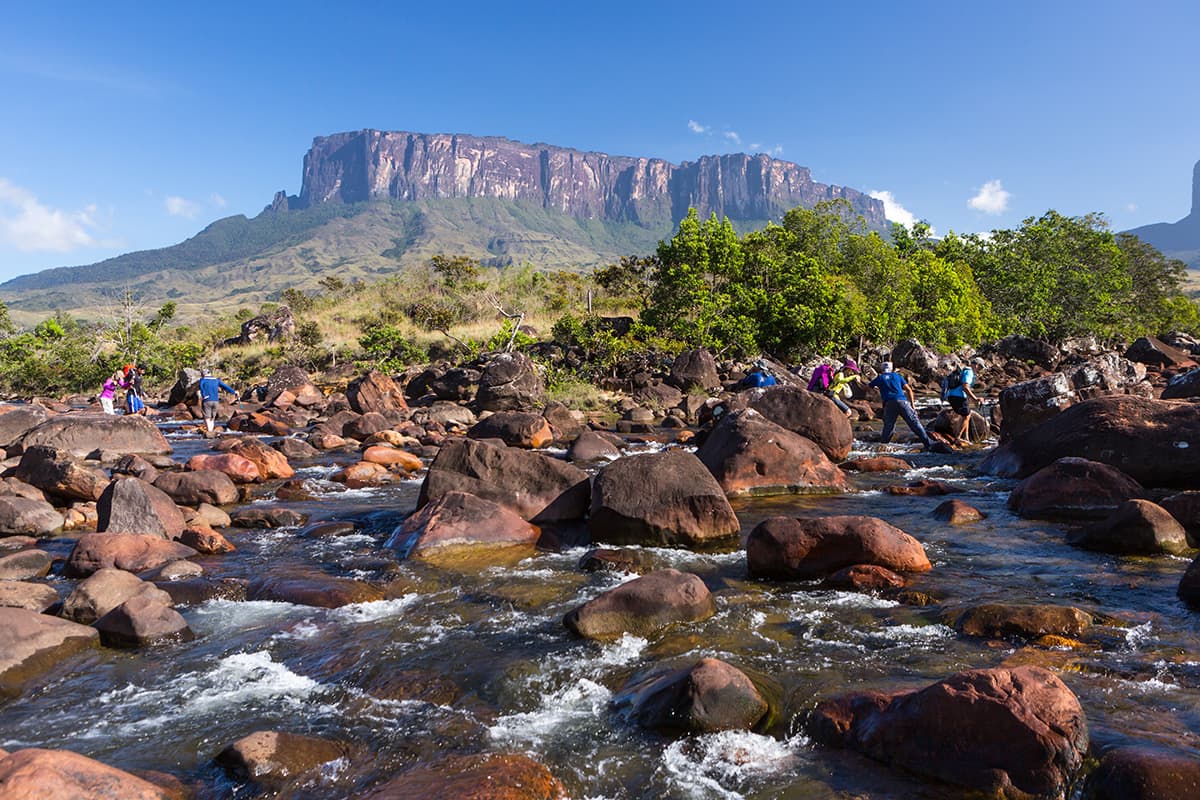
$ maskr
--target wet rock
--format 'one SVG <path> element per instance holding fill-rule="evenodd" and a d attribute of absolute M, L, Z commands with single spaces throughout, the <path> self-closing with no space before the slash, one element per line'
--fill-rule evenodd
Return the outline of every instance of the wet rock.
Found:
<path fill-rule="evenodd" d="M 261 482 L 263 477 L 254 462 L 242 456 L 232 453 L 222 453 L 218 454 L 199 454 L 189 459 L 185 466 L 188 471 L 215 471 L 223 473 L 235 483 L 242 484 Z"/>
<path fill-rule="evenodd" d="M 170 605 L 170 596 L 151 583 L 142 580 L 129 572 L 113 568 L 104 568 L 79 583 L 63 603 L 62 617 L 81 624 L 89 625 L 129 599 L 141 595 L 146 595 L 160 603 Z"/>
<path fill-rule="evenodd" d="M 45 615 L 21 608 L 0 608 L 0 697 L 17 695 L 28 681 L 81 650 L 94 646 L 98 641 L 98 634 L 94 629 L 66 620 Z"/>
<path fill-rule="evenodd" d="M 159 568 L 142 573 L 145 580 L 157 582 L 166 582 L 187 580 L 201 576 L 205 572 L 199 564 L 183 560 L 175 560 Z"/>
<path fill-rule="evenodd" d="M 156 535 L 166 539 L 174 539 L 182 532 L 186 524 L 182 513 L 171 498 L 165 492 L 137 478 L 125 476 L 114 479 L 105 490 L 97 502 L 98 532 L 109 532 Z"/>
<path fill-rule="evenodd" d="M 0 496 L 0 536 L 18 534 L 24 535 L 43 536 L 61 529 L 64 524 L 64 516 L 46 501 L 15 496 Z"/>
<path fill-rule="evenodd" d="M 1142 496 L 1144 491 L 1137 481 L 1112 466 L 1080 458 L 1067 457 L 1059 459 L 1024 480 L 1009 494 L 1008 507 L 1021 517 L 1037 519 L 1072 519 L 1080 517 L 1101 518 L 1111 514 L 1125 501 Z"/>
<path fill-rule="evenodd" d="M 424 466 L 419 457 L 407 451 L 386 445 L 373 445 L 364 450 L 362 456 L 364 462 L 378 464 L 386 467 L 393 466 L 412 472 L 418 471 Z"/>
<path fill-rule="evenodd" d="M 392 481 L 392 475 L 382 464 L 361 461 L 347 466 L 330 476 L 331 481 L 344 484 L 351 489 L 383 485 Z"/>
<path fill-rule="evenodd" d="M 1141 484 L 1149 486 L 1186 486 L 1200 480 L 1200 405 L 1186 402 L 1160 401 L 1129 395 L 1096 398 L 1073 406 L 1052 419 L 1017 436 L 988 455 L 980 465 L 981 472 L 1008 477 L 1025 477 L 1063 457 L 1072 456 L 1101 462 L 1117 468 Z"/>
<path fill-rule="evenodd" d="M 721 388 L 721 381 L 714 357 L 707 350 L 698 349 L 681 352 L 676 358 L 672 366 L 668 380 L 674 386 L 685 392 L 698 389 L 704 391 Z"/>
<path fill-rule="evenodd" d="M 964 671 L 918 691 L 894 693 L 866 692 L 847 695 L 820 703 L 810 717 L 808 727 L 815 739 L 827 746 L 852 748 L 871 758 L 920 775 L 1004 798 L 1063 797 L 1082 763 L 1088 744 L 1086 720 L 1077 698 L 1053 673 L 1039 667 L 1024 666 Z"/>
<path fill-rule="evenodd" d="M 621 544 L 696 546 L 725 540 L 736 536 L 741 528 L 721 486 L 695 454 L 675 449 L 661 452 L 622 457 L 604 467 L 595 478 L 592 492 L 589 528 L 594 541 Z"/>
<path fill-rule="evenodd" d="M 212 579 L 195 577 L 175 580 L 164 580 L 159 587 L 168 593 L 175 605 L 192 606 L 199 605 L 209 600 L 217 599 L 240 602 L 248 599 L 248 581 L 241 579 L 228 578 Z"/>
<path fill-rule="evenodd" d="M 84 458 L 94 452 L 103 450 L 119 454 L 170 454 L 172 449 L 156 426 L 146 418 L 137 415 L 65 414 L 51 418 L 31 430 L 22 437 L 20 444 L 25 450 L 44 445 L 60 450 L 74 458 Z"/>
<path fill-rule="evenodd" d="M 307 516 L 300 512 L 290 509 L 271 506 L 250 506 L 238 509 L 231 516 L 232 523 L 235 527 L 267 529 L 285 527 L 296 527 L 304 524 L 307 520 Z"/>
<path fill-rule="evenodd" d="M 848 485 L 844 473 L 826 457 L 823 451 L 812 441 L 772 422 L 752 408 L 726 414 L 712 431 L 696 454 L 728 495 L 756 495 L 798 492 L 829 492 L 844 491 Z"/>
<path fill-rule="evenodd" d="M 11 536 L 0 537 L 0 553 L 22 550 L 38 546 L 38 540 L 33 537 L 18 535 L 9 535 Z"/>
<path fill-rule="evenodd" d="M 1111 516 L 1101 521 L 1070 532 L 1067 537 L 1068 544 L 1085 549 L 1109 553 L 1132 555 L 1181 554 L 1189 548 L 1186 534 L 1183 527 L 1163 508 L 1149 501 L 1138 499 L 1123 502 Z"/>
<path fill-rule="evenodd" d="M 203 503 L 214 505 L 227 505 L 237 502 L 239 495 L 237 487 L 227 475 L 220 471 L 206 469 L 193 471 L 171 472 L 161 474 L 154 485 L 168 496 L 176 503 L 189 506 L 198 506 Z"/>
<path fill-rule="evenodd" d="M 1200 609 L 1200 557 L 1197 557 L 1185 571 L 1176 594 L 1188 605 L 1194 609 Z"/>
<path fill-rule="evenodd" d="M 546 446 L 553 441 L 554 435 L 549 422 L 541 415 L 532 413 L 515 411 L 501 411 L 490 415 L 477 423 L 468 431 L 467 436 L 474 439 L 499 439 L 509 446 L 535 449 Z"/>
<path fill-rule="evenodd" d="M 363 582 L 320 575 L 260 578 L 252 581 L 247 591 L 247 599 L 276 601 L 323 608 L 337 608 L 353 603 L 372 602 L 384 599 L 384 595 L 379 589 Z"/>
<path fill-rule="evenodd" d="M 185 512 L 185 519 L 188 524 L 205 524 L 215 528 L 231 527 L 232 522 L 227 512 L 208 503 L 200 503 L 193 512 Z"/>
<path fill-rule="evenodd" d="M 445 675 L 433 672 L 420 670 L 404 670 L 396 671 L 389 669 L 370 678 L 362 683 L 362 689 L 377 699 L 394 701 L 415 700 L 442 706 L 450 706 L 461 696 L 462 692 L 455 682 Z"/>
<path fill-rule="evenodd" d="M 946 437 L 946 441 L 953 444 L 963 417 L 949 409 L 940 412 L 932 422 L 926 424 L 927 431 Z M 988 422 L 978 411 L 971 411 L 966 434 L 966 438 L 971 442 L 981 442 L 988 438 L 991 429 Z"/>
<path fill-rule="evenodd" d="M 518 547 L 533 549 L 540 535 L 540 528 L 527 522 L 515 513 L 493 502 L 461 492 L 448 492 L 410 515 L 388 541 L 388 546 L 398 549 L 408 557 L 419 558 L 450 548 L 470 547 L 475 548 Z"/>
<path fill-rule="evenodd" d="M 1172 800 L 1200 797 L 1200 759 L 1188 754 L 1149 747 L 1128 746 L 1116 748 L 1105 753 L 1098 767 L 1087 777 L 1082 790 L 1082 800 Z"/>
<path fill-rule="evenodd" d="M 858 564 L 837 571 L 827 577 L 821 584 L 820 588 L 868 593 L 873 593 L 903 589 L 907 582 L 904 577 L 884 567 L 871 564 Z"/>
<path fill-rule="evenodd" d="M 361 414 L 369 412 L 381 412 L 387 410 L 395 410 L 408 408 L 403 393 L 390 377 L 377 371 L 372 371 L 349 383 L 346 395 L 353 410 Z"/>
<path fill-rule="evenodd" d="M 772 422 L 815 442 L 830 460 L 836 463 L 845 460 L 850 453 L 853 442 L 853 433 L 849 420 L 827 397 L 798 387 L 786 386 L 775 386 L 767 389 L 750 402 L 750 406 Z"/>
<path fill-rule="evenodd" d="M 72 550 L 64 566 L 64 574 L 69 577 L 86 577 L 101 569 L 113 567 L 135 573 L 157 568 L 175 560 L 193 557 L 197 553 L 191 548 L 155 535 L 116 533 L 94 533 L 81 536 Z"/>
<path fill-rule="evenodd" d="M 551 426 L 555 441 L 565 441 L 574 440 L 583 430 L 580 423 L 568 407 L 559 402 L 548 402 L 543 410 L 542 415 Z"/>
<path fill-rule="evenodd" d="M 747 566 L 751 577 L 787 580 L 811 580 L 826 577 L 845 567 L 867 564 L 882 566 L 897 572 L 925 572 L 932 568 L 920 543 L 906 533 L 877 518 L 862 516 L 838 516 L 819 518 L 792 518 L 779 516 L 766 519 L 752 530 L 746 542 Z"/>
<path fill-rule="evenodd" d="M 465 800 L 565 800 L 567 794 L 565 789 L 546 767 L 525 755 L 487 754 L 448 756 L 434 763 L 413 767 L 363 796 L 363 800 L 406 800 L 410 798 L 461 798 Z"/>
<path fill-rule="evenodd" d="M 334 538 L 353 534 L 358 530 L 354 523 L 348 522 L 326 522 L 312 525 L 299 532 L 299 536 L 305 538 Z"/>
<path fill-rule="evenodd" d="M 233 777 L 267 785 L 279 785 L 291 778 L 348 755 L 350 749 L 340 742 L 291 733 L 272 731 L 257 731 L 230 744 L 216 756 L 215 761 L 226 769 Z"/>
<path fill-rule="evenodd" d="M 139 777 L 70 751 L 28 748 L 13 752 L 0 760 L 0 795 L 9 800 L 171 800 L 170 795 L 157 785 Z"/>
<path fill-rule="evenodd" d="M 675 623 L 699 621 L 715 614 L 715 604 L 707 588 L 698 576 L 672 569 L 667 569 L 644 575 L 606 592 L 568 613 L 564 619 L 564 625 L 575 634 L 591 639 L 606 640 L 616 639 L 627 633 L 643 636 L 651 635 Z"/>
<path fill-rule="evenodd" d="M 420 491 L 418 508 L 452 491 L 462 491 L 503 505 L 534 524 L 581 519 L 586 515 L 591 494 L 589 476 L 577 467 L 541 454 L 517 448 L 499 447 L 479 441 L 454 437 L 447 440 L 430 466 Z"/>
<path fill-rule="evenodd" d="M 955 487 L 944 482 L 930 479 L 920 479 L 904 485 L 896 485 L 885 487 L 885 493 L 896 496 L 941 496 L 959 491 Z"/>
<path fill-rule="evenodd" d="M 653 560 L 646 552 L 640 549 L 625 549 L 595 548 L 582 555 L 578 567 L 585 572 L 610 571 L 628 573 L 643 573 L 651 570 L 653 566 Z"/>
<path fill-rule="evenodd" d="M 769 709 L 768 704 L 750 679 L 742 671 L 719 659 L 705 658 L 688 667 L 663 674 L 659 673 L 626 685 L 613 699 L 614 707 L 627 714 L 641 727 L 670 734 L 697 734 L 728 730 L 750 730 L 765 717 Z"/>
<path fill-rule="evenodd" d="M 240 413 L 230 416 L 227 423 L 230 430 L 239 431 L 245 433 L 255 433 L 276 436 L 289 436 L 292 426 L 287 422 L 268 414 L 253 412 L 255 413 Z M 274 414 L 282 414 L 283 412 L 277 410 Z M 218 417 L 222 416 L 219 412 Z"/>
<path fill-rule="evenodd" d="M 475 402 L 478 410 L 502 411 L 535 409 L 542 405 L 545 393 L 545 382 L 530 357 L 520 353 L 503 353 L 494 357 L 482 372 Z"/>
<path fill-rule="evenodd" d="M 194 549 L 199 553 L 205 555 L 213 555 L 224 554 L 235 551 L 236 547 L 223 536 L 207 525 L 189 525 L 178 538 L 181 543 Z"/>
<path fill-rule="evenodd" d="M 277 450 L 255 439 L 247 439 L 243 438 L 235 443 L 229 452 L 247 459 L 255 464 L 261 477 L 265 480 L 286 479 L 293 477 L 294 471 L 283 454 Z"/>
<path fill-rule="evenodd" d="M 899 471 L 907 471 L 913 468 L 909 462 L 899 458 L 887 456 L 879 456 L 855 459 L 843 462 L 840 466 L 843 470 L 867 473 Z"/>
<path fill-rule="evenodd" d="M 566 456 L 569 461 L 579 463 L 587 463 L 618 458 L 621 454 L 622 439 L 617 435 L 594 431 L 583 431 L 571 444 L 568 448 Z"/>
<path fill-rule="evenodd" d="M 1072 606 L 990 603 L 971 607 L 960 614 L 954 624 L 957 631 L 962 635 L 986 638 L 1006 638 L 1017 637 L 1029 640 L 1034 640 L 1046 635 L 1077 638 L 1094 623 L 1092 615 Z"/>
<path fill-rule="evenodd" d="M 89 501 L 98 500 L 110 481 L 101 471 L 87 467 L 77 462 L 69 453 L 46 446 L 35 446 L 25 449 L 15 473 L 17 478 L 52 495 L 65 498 Z"/>
<path fill-rule="evenodd" d="M 44 612 L 59 601 L 59 594 L 53 587 L 46 584 L 15 580 L 0 580 L 0 607 L 8 607 L 24 609 L 39 613 Z"/>
<path fill-rule="evenodd" d="M 1200 491 L 1188 491 L 1172 495 L 1163 499 L 1159 504 L 1165 509 L 1183 526 L 1189 542 L 1192 547 L 1200 546 Z"/>
<path fill-rule="evenodd" d="M 969 524 L 986 518 L 985 514 L 972 506 L 960 500 L 952 499 L 939 504 L 931 514 L 934 518 L 952 525 L 960 525 Z"/>
<path fill-rule="evenodd" d="M 0 580 L 14 580 L 18 581 L 47 576 L 49 572 L 52 562 L 50 555 L 42 550 L 34 549 L 27 549 L 5 555 L 0 555 Z"/>
<path fill-rule="evenodd" d="M 314 458 L 319 452 L 315 447 L 300 439 L 289 437 L 278 439 L 273 446 L 286 458 L 290 460 L 304 460 Z"/>
<path fill-rule="evenodd" d="M 338 449 L 346 447 L 349 443 L 346 439 L 339 435 L 327 432 L 321 432 L 315 431 L 308 437 L 308 443 L 315 449 L 319 451 L 325 451 Z"/>
<path fill-rule="evenodd" d="M 189 641 L 195 637 L 182 616 L 167 604 L 156 598 L 143 593 L 130 598 L 97 620 L 95 625 L 105 646 L 131 648 L 150 646 L 170 641 Z"/>

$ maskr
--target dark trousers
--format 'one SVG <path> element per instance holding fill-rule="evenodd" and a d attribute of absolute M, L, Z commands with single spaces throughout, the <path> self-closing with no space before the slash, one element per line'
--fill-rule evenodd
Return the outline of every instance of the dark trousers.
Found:
<path fill-rule="evenodd" d="M 832 400 L 837 407 L 844 413 L 849 412 L 850 408 L 838 395 L 836 392 L 828 389 L 824 391 L 825 396 Z"/>
<path fill-rule="evenodd" d="M 880 440 L 883 444 L 890 442 L 898 415 L 903 418 L 910 429 L 922 442 L 927 447 L 932 447 L 932 442 L 912 407 L 907 400 L 891 400 L 884 403 L 883 416 L 883 426 Z"/>

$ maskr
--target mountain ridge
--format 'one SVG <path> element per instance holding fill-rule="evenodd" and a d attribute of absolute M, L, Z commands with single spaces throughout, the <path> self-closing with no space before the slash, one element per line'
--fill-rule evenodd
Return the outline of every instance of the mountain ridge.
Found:
<path fill-rule="evenodd" d="M 1173 223 L 1155 223 L 1131 229 L 1127 232 L 1140 238 L 1163 252 L 1166 256 L 1184 261 L 1193 270 L 1200 270 L 1200 160 L 1193 167 L 1192 196 L 1192 205 L 1188 215 Z"/>

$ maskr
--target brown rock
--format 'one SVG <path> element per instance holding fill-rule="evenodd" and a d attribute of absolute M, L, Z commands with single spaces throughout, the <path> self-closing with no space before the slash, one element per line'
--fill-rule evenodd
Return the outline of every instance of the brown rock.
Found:
<path fill-rule="evenodd" d="M 843 470 L 852 471 L 857 471 L 866 473 L 896 471 L 907 471 L 912 469 L 912 465 L 900 458 L 885 456 L 861 458 L 844 462 L 840 465 Z"/>
<path fill-rule="evenodd" d="M 962 635 L 990 638 L 1018 637 L 1031 640 L 1048 635 L 1076 638 L 1093 624 L 1093 616 L 1079 609 L 1069 606 L 990 603 L 969 608 L 959 616 L 955 624 L 957 631 Z"/>
<path fill-rule="evenodd" d="M 685 392 L 696 389 L 704 391 L 721 387 L 721 381 L 713 355 L 703 348 L 681 352 L 674 362 L 668 379 L 671 384 Z"/>
<path fill-rule="evenodd" d="M 155 535 L 167 539 L 174 539 L 182 532 L 186 524 L 182 513 L 171 498 L 163 491 L 137 478 L 128 476 L 115 478 L 97 501 L 98 531 Z"/>
<path fill-rule="evenodd" d="M 170 596 L 151 583 L 142 580 L 129 572 L 113 568 L 104 568 L 79 583 L 63 603 L 62 616 L 80 624 L 89 625 L 129 599 L 139 595 L 145 595 L 166 606 L 171 604 Z"/>
<path fill-rule="evenodd" d="M 570 462 L 590 462 L 615 459 L 621 455 L 621 446 L 623 441 L 618 435 L 588 430 L 583 432 L 569 445 L 566 457 Z"/>
<path fill-rule="evenodd" d="M 192 548 L 201 554 L 211 555 L 216 554 L 223 554 L 236 551 L 236 547 L 223 536 L 207 525 L 193 525 L 186 528 L 180 536 L 179 541 L 183 544 Z"/>
<path fill-rule="evenodd" d="M 645 551 L 639 548 L 635 549 L 594 548 L 581 557 L 578 567 L 585 572 L 610 571 L 629 573 L 643 573 L 651 570 L 653 561 Z"/>
<path fill-rule="evenodd" d="M 115 568 L 137 573 L 162 566 L 174 560 L 190 558 L 197 552 L 188 546 L 153 535 L 116 533 L 94 533 L 81 536 L 72 550 L 64 567 L 64 574 L 70 577 L 85 577 L 103 568 Z"/>
<path fill-rule="evenodd" d="M 751 577 L 790 580 L 810 580 L 825 577 L 841 569 L 855 565 L 872 564 L 900 572 L 925 572 L 932 568 L 920 543 L 904 532 L 877 518 L 862 516 L 834 516 L 821 518 L 770 517 L 752 530 L 746 542 L 747 564 Z"/>
<path fill-rule="evenodd" d="M 291 778 L 314 769 L 325 763 L 347 756 L 350 749 L 341 743 L 319 738 L 277 731 L 257 731 L 232 743 L 219 753 L 215 760 L 237 778 L 267 785 L 279 785 Z"/>
<path fill-rule="evenodd" d="M 1160 505 L 1165 509 L 1183 526 L 1190 545 L 1194 547 L 1200 546 L 1200 491 L 1186 491 L 1167 497 L 1160 501 Z"/>
<path fill-rule="evenodd" d="M 25 450 L 44 444 L 62 451 L 74 458 L 83 458 L 94 452 L 102 450 L 118 454 L 170 454 L 173 450 L 156 426 L 145 417 L 137 416 L 71 413 L 53 417 L 29 431 L 21 438 L 21 445 Z"/>
<path fill-rule="evenodd" d="M 750 401 L 750 406 L 772 422 L 815 442 L 830 460 L 836 463 L 846 459 L 852 449 L 853 433 L 849 420 L 827 397 L 794 386 L 778 386 L 768 388 L 758 397 Z"/>
<path fill-rule="evenodd" d="M 1067 543 L 1084 549 L 1117 554 L 1144 555 L 1154 555 L 1164 553 L 1179 555 L 1189 548 L 1187 537 L 1183 527 L 1171 514 L 1161 507 L 1147 500 L 1135 499 L 1123 502 L 1112 515 L 1101 521 L 1070 532 L 1067 537 Z"/>
<path fill-rule="evenodd" d="M 626 685 L 614 696 L 613 705 L 630 716 L 641 727 L 672 734 L 708 733 L 724 730 L 750 730 L 768 714 L 769 706 L 748 676 L 728 663 L 714 658 L 704 658 L 689 667 L 665 673 L 658 673 Z"/>
<path fill-rule="evenodd" d="M 378 589 L 363 582 L 314 574 L 307 576 L 299 576 L 260 578 L 251 582 L 247 594 L 248 600 L 265 600 L 317 607 L 335 608 L 354 603 L 371 602 L 383 599 L 385 595 Z"/>
<path fill-rule="evenodd" d="M 396 466 L 410 472 L 419 471 L 424 466 L 419 457 L 409 452 L 386 445 L 375 445 L 365 448 L 362 457 L 364 462 L 372 463 L 387 466 Z"/>
<path fill-rule="evenodd" d="M 479 754 L 464 756 L 449 756 L 432 764 L 418 766 L 408 770 L 364 796 L 364 800 L 414 800 L 418 798 L 453 798 L 457 800 L 566 800 L 566 790 L 547 768 L 524 755 Z"/>
<path fill-rule="evenodd" d="M 41 550 L 35 549 L 27 549 L 10 554 L 0 556 L 0 580 L 11 580 L 18 581 L 42 577 L 48 574 L 53 561 L 49 554 Z"/>
<path fill-rule="evenodd" d="M 959 491 L 955 487 L 944 482 L 930 479 L 920 479 L 901 486 L 897 485 L 885 487 L 886 493 L 896 496 L 941 496 Z"/>
<path fill-rule="evenodd" d="M 143 592 L 130 598 L 97 620 L 95 624 L 104 645 L 110 647 L 144 647 L 171 641 L 189 641 L 195 637 L 182 616 L 167 604 Z"/>
<path fill-rule="evenodd" d="M 58 592 L 51 586 L 45 584 L 14 580 L 0 580 L 0 607 L 21 608 L 39 613 L 43 612 L 58 602 L 59 598 Z"/>
<path fill-rule="evenodd" d="M 524 520 L 513 512 L 495 503 L 461 492 L 448 492 L 409 516 L 387 544 L 415 559 L 447 548 L 468 547 L 521 547 L 533 550 L 540 535 L 540 529 Z"/>
<path fill-rule="evenodd" d="M 1200 796 L 1200 760 L 1193 755 L 1154 748 L 1133 746 L 1116 748 L 1105 753 L 1098 767 L 1087 777 L 1082 792 L 1082 800 L 1175 800 Z"/>
<path fill-rule="evenodd" d="M 907 582 L 902 576 L 884 567 L 871 564 L 859 564 L 836 571 L 822 582 L 821 588 L 870 593 L 903 589 Z"/>
<path fill-rule="evenodd" d="M 308 437 L 308 443 L 314 448 L 319 451 L 324 451 L 337 449 L 345 447 L 349 444 L 347 440 L 339 435 L 328 432 L 319 432 L 315 431 Z"/>
<path fill-rule="evenodd" d="M 290 460 L 297 460 L 310 459 L 316 456 L 318 453 L 317 449 L 303 440 L 289 437 L 285 437 L 277 441 L 274 446 L 284 457 Z"/>
<path fill-rule="evenodd" d="M 211 470 L 223 473 L 235 483 L 242 484 L 261 482 L 263 478 L 254 462 L 242 456 L 232 453 L 222 453 L 213 455 L 201 454 L 191 457 L 185 466 L 187 470 L 196 471 Z"/>
<path fill-rule="evenodd" d="M 302 525 L 307 521 L 307 516 L 300 512 L 290 509 L 271 506 L 249 506 L 236 510 L 231 517 L 232 525 L 242 528 L 255 528 L 266 529 L 284 527 L 294 527 Z"/>
<path fill-rule="evenodd" d="M 206 469 L 194 471 L 170 472 L 161 474 L 154 485 L 170 497 L 174 502 L 189 506 L 198 506 L 203 503 L 214 505 L 227 505 L 238 501 L 239 495 L 237 487 L 227 475 L 215 470 Z"/>
<path fill-rule="evenodd" d="M 345 484 L 349 488 L 360 488 L 380 485 L 391 482 L 392 476 L 384 466 L 380 464 L 362 461 L 348 466 L 330 476 L 331 481 Z"/>
<path fill-rule="evenodd" d="M 568 613 L 564 618 L 564 625 L 575 634 L 591 639 L 606 640 L 616 639 L 627 633 L 644 636 L 653 634 L 674 623 L 699 621 L 715 614 L 715 604 L 704 582 L 695 575 L 668 569 L 644 575 L 606 592 Z"/>
<path fill-rule="evenodd" d="M 293 477 L 294 472 L 283 453 L 255 439 L 242 438 L 229 451 L 249 460 L 255 464 L 261 477 L 265 480 L 286 479 Z"/>
<path fill-rule="evenodd" d="M 36 536 L 44 536 L 63 528 L 65 518 L 51 505 L 43 500 L 16 496 L 0 496 L 0 536 L 19 534 L 26 534 Z"/>
<path fill-rule="evenodd" d="M 829 492 L 844 491 L 848 485 L 844 473 L 830 461 L 815 443 L 772 422 L 753 409 L 743 409 L 724 416 L 696 453 L 728 495 L 756 495 L 801 492 Z"/>
<path fill-rule="evenodd" d="M 50 494 L 64 498 L 91 501 L 97 500 L 110 482 L 103 472 L 78 464 L 69 453 L 46 446 L 36 446 L 25 449 L 15 473 L 17 478 Z"/>
<path fill-rule="evenodd" d="M 518 411 L 535 409 L 541 407 L 545 393 L 545 384 L 533 361 L 523 353 L 502 353 L 494 357 L 481 373 L 480 382 L 476 395 L 477 410 L 504 411 L 514 410 Z"/>
<path fill-rule="evenodd" d="M 1189 565 L 1183 576 L 1176 594 L 1188 605 L 1194 609 L 1200 609 L 1200 556 Z"/>
<path fill-rule="evenodd" d="M 171 800 L 170 795 L 157 785 L 131 774 L 70 751 L 27 748 L 12 753 L 0 760 L 0 795 L 6 800 Z"/>
<path fill-rule="evenodd" d="M 1040 519 L 1073 519 L 1081 517 L 1102 518 L 1112 513 L 1125 501 L 1143 495 L 1143 489 L 1135 480 L 1109 465 L 1074 457 L 1060 459 L 1022 481 L 1010 494 L 1007 506 L 1021 517 Z"/>
<path fill-rule="evenodd" d="M 0 697 L 17 695 L 28 681 L 70 656 L 97 643 L 98 635 L 94 629 L 65 620 L 45 615 L 21 608 L 0 607 Z M 5 785 L 0 778 L 0 789 Z M 0 790 L 0 796 L 6 797 Z"/>
<path fill-rule="evenodd" d="M 952 525 L 962 525 L 982 520 L 987 517 L 980 511 L 958 499 L 951 499 L 940 504 L 932 513 L 935 519 L 947 522 Z"/>
<path fill-rule="evenodd" d="M 346 394 L 352 409 L 360 414 L 364 413 L 407 408 L 403 393 L 388 376 L 377 371 L 372 371 L 349 383 Z"/>
<path fill-rule="evenodd" d="M 509 446 L 535 449 L 549 445 L 555 438 L 549 422 L 540 414 L 516 411 L 499 411 L 476 423 L 468 432 L 466 436 L 476 439 L 499 439 Z"/>

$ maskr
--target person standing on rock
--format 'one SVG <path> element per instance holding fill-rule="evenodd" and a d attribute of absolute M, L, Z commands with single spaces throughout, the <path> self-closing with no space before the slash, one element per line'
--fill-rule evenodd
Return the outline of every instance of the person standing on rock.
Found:
<path fill-rule="evenodd" d="M 903 376 L 893 370 L 892 362 L 883 362 L 878 376 L 868 386 L 878 389 L 883 403 L 883 426 L 880 438 L 880 443 L 887 443 L 891 441 L 897 417 L 902 417 L 910 429 L 922 442 L 926 450 L 934 450 L 934 444 L 918 418 L 914 409 L 915 398 L 912 388 Z"/>
<path fill-rule="evenodd" d="M 830 399 L 842 413 L 848 416 L 852 413 L 849 407 L 834 390 L 835 374 L 832 367 L 827 360 L 822 360 L 814 370 L 807 386 L 808 391 L 823 395 Z"/>
<path fill-rule="evenodd" d="M 99 397 L 103 412 L 108 415 L 113 415 L 116 413 L 114 407 L 114 400 L 117 390 L 123 386 L 121 372 L 115 372 L 104 381 Z"/>
<path fill-rule="evenodd" d="M 969 365 L 956 370 L 957 376 L 952 374 L 948 380 L 949 385 L 945 393 L 945 398 L 950 405 L 954 415 L 958 416 L 958 422 L 951 418 L 952 429 L 955 434 L 955 439 L 958 444 L 970 444 L 969 429 L 971 413 L 971 401 L 979 402 L 978 396 L 972 391 L 971 387 L 975 380 L 975 373 Z"/>
<path fill-rule="evenodd" d="M 198 384 L 198 389 L 201 400 L 203 417 L 209 434 L 214 431 L 219 405 L 220 391 L 224 390 L 236 399 L 237 393 L 233 388 L 213 376 L 210 370 L 204 368 L 201 372 L 201 378 Z"/>
<path fill-rule="evenodd" d="M 834 374 L 828 391 L 830 396 L 846 415 L 852 417 L 854 413 L 843 400 L 850 398 L 853 393 L 853 384 L 861 381 L 860 369 L 854 359 L 847 354 L 843 359 L 842 365 Z"/>
<path fill-rule="evenodd" d="M 133 365 L 126 365 L 124 372 L 124 385 L 126 390 L 125 403 L 125 411 L 127 415 L 146 414 L 143 391 L 141 370 Z"/>

